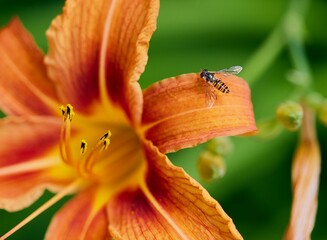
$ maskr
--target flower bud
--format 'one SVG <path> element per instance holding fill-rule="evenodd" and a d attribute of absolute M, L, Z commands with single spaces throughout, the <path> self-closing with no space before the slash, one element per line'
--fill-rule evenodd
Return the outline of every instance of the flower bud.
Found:
<path fill-rule="evenodd" d="M 327 126 L 327 100 L 324 100 L 320 106 L 318 112 L 318 116 L 321 122 L 326 126 Z"/>
<path fill-rule="evenodd" d="M 276 115 L 277 119 L 281 125 L 285 128 L 290 131 L 294 131 L 298 129 L 301 125 L 303 116 L 303 110 L 302 106 L 298 103 L 290 101 L 285 103 L 284 103 L 279 106 L 276 111 Z"/>
<path fill-rule="evenodd" d="M 225 175 L 226 169 L 225 163 L 223 158 L 221 156 L 208 151 L 203 151 L 200 155 L 200 157 L 197 163 L 197 165 L 198 171 L 202 180 L 208 182 L 216 179 L 221 178 Z"/>
<path fill-rule="evenodd" d="M 233 145 L 229 137 L 216 137 L 209 141 L 208 142 L 205 147 L 205 149 L 213 153 L 213 154 L 222 155 L 222 156 L 226 155 L 232 151 L 233 147 Z"/>

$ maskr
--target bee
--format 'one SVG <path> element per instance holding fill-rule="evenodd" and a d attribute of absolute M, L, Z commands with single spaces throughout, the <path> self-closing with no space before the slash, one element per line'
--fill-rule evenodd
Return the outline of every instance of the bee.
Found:
<path fill-rule="evenodd" d="M 222 73 L 226 75 L 231 74 L 235 75 L 241 72 L 242 68 L 241 66 L 232 66 L 232 67 L 224 69 L 217 71 L 208 71 L 207 69 L 203 69 L 200 73 L 200 77 L 205 80 L 206 84 L 206 94 L 205 92 L 206 105 L 210 108 L 212 107 L 217 99 L 217 96 L 215 92 L 215 89 L 223 93 L 229 94 L 230 90 L 226 84 L 221 80 L 216 77 L 215 74 Z"/>

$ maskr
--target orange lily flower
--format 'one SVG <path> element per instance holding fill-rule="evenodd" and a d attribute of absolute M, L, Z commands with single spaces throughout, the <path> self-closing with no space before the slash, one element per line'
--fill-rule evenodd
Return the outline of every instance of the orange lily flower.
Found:
<path fill-rule="evenodd" d="M 286 240 L 305 239 L 309 239 L 314 226 L 316 216 L 317 208 L 319 180 L 321 160 L 319 144 L 316 138 L 314 113 L 304 106 L 304 115 L 301 136 L 299 144 L 293 160 L 292 171 L 293 197 L 291 216 L 290 221 L 285 237 Z"/>
<path fill-rule="evenodd" d="M 62 14 L 55 19 L 47 32 L 49 51 L 46 56 L 36 47 L 31 37 L 16 18 L 0 32 L 0 107 L 8 116 L 0 121 L 0 207 L 12 212 L 30 206 L 47 188 L 57 194 L 4 237 L 8 236 L 67 194 L 76 194 L 53 218 L 46 234 L 46 239 L 157 239 L 242 239 L 231 219 L 201 185 L 186 174 L 182 168 L 174 166 L 164 154 L 199 144 L 217 136 L 237 135 L 256 131 L 249 88 L 243 80 L 235 76 L 223 76 L 223 80 L 231 90 L 230 94 L 219 97 L 214 107 L 208 108 L 204 103 L 204 81 L 199 78 L 198 74 L 192 73 L 166 79 L 156 83 L 142 91 L 137 81 L 144 70 L 147 60 L 147 52 L 150 38 L 155 29 L 159 6 L 159 0 L 87 0 L 83 1 L 67 0 Z M 62 117 L 58 108 L 63 103 L 71 103 L 61 108 Z"/>

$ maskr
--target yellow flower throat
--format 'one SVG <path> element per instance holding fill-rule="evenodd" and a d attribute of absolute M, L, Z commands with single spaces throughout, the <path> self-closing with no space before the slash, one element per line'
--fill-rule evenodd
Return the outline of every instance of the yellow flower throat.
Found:
<path fill-rule="evenodd" d="M 72 134 L 75 139 L 74 129 L 71 125 L 75 115 L 72 105 L 68 104 L 65 107 L 61 105 L 60 109 L 63 119 L 63 123 L 61 128 L 59 149 L 61 158 L 64 163 L 76 170 L 80 177 L 90 183 L 93 182 L 105 183 L 105 185 L 119 188 L 127 185 L 132 186 L 134 182 L 139 182 L 140 177 L 144 176 L 144 172 L 146 168 L 145 159 L 142 152 L 139 138 L 133 128 L 122 123 L 121 126 L 116 126 L 106 122 L 100 125 L 108 127 L 112 127 L 115 133 L 115 143 L 109 155 L 106 151 L 111 143 L 112 132 L 108 130 L 96 141 L 93 141 L 93 146 L 89 151 L 87 141 L 83 139 L 80 142 L 80 147 L 79 154 L 72 152 Z M 85 134 L 94 139 L 95 132 L 91 129 L 94 124 L 90 122 L 87 126 L 83 124 L 82 130 L 82 134 Z M 122 148 L 120 144 L 127 147 Z"/>
<path fill-rule="evenodd" d="M 98 159 L 99 155 L 105 150 L 107 149 L 110 143 L 111 132 L 107 131 L 100 139 L 99 141 L 85 157 L 85 153 L 87 148 L 87 143 L 84 139 L 81 140 L 80 153 L 80 159 L 76 162 L 72 157 L 70 145 L 71 137 L 71 122 L 75 114 L 71 105 L 68 103 L 66 107 L 60 105 L 60 109 L 62 113 L 63 119 L 63 124 L 61 129 L 60 138 L 60 154 L 63 161 L 67 164 L 77 169 L 80 175 L 84 177 L 90 177 L 92 174 L 92 170 L 94 165 Z"/>

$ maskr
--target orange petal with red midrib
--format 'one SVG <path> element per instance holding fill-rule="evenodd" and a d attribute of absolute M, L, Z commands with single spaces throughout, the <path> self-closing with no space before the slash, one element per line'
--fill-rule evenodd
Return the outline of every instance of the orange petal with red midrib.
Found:
<path fill-rule="evenodd" d="M 146 150 L 146 154 L 149 165 L 148 175 L 146 181 L 148 192 L 143 188 L 127 190 L 112 199 L 108 205 L 107 209 L 109 214 L 110 232 L 114 238 L 123 239 L 212 239 L 242 239 L 231 220 L 216 201 L 210 196 L 203 187 L 186 174 L 183 169 L 173 166 L 166 156 L 162 155 L 154 146 L 147 145 Z"/>
<path fill-rule="evenodd" d="M 58 146 L 60 137 L 60 130 L 62 122 L 59 118 L 51 117 L 45 117 L 32 116 L 28 117 L 8 117 L 0 120 L 0 167 L 4 167 L 43 157 L 47 152 Z"/>
<path fill-rule="evenodd" d="M 9 211 L 17 211 L 23 209 L 27 207 L 36 201 L 43 193 L 47 189 L 51 191 L 57 191 L 61 189 L 71 182 L 73 180 L 69 177 L 65 178 L 58 178 L 51 173 L 55 166 L 46 168 L 40 170 L 30 171 L 2 176 L 2 172 L 0 168 L 0 208 Z M 60 171 L 60 166 L 55 170 Z"/>
<path fill-rule="evenodd" d="M 140 189 L 137 189 L 126 191 L 113 198 L 108 205 L 107 209 L 110 223 L 109 228 L 110 232 L 114 239 L 124 239 L 128 240 L 145 239 L 178 239 L 178 235 L 174 231 L 172 227 L 153 209 Z"/>
<path fill-rule="evenodd" d="M 17 18 L 14 18 L 9 25 L 0 31 L 0 54 L 1 58 L 0 65 L 0 108 L 8 115 L 55 115 L 57 110 L 54 106 L 57 106 L 57 97 L 53 83 L 48 79 L 45 66 L 43 62 L 43 53 L 37 47 L 33 39 L 25 29 Z"/>
<path fill-rule="evenodd" d="M 63 9 L 63 13 L 55 18 L 47 32 L 47 36 L 49 44 L 49 51 L 45 59 L 49 76 L 56 84 L 58 91 L 58 95 L 63 103 L 69 103 L 73 105 L 75 110 L 81 112 L 91 111 L 92 103 L 99 98 L 99 87 L 98 83 L 99 71 L 99 62 L 101 43 L 105 19 L 107 11 L 112 1 L 97 1 L 87 0 L 83 1 L 71 0 L 67 0 Z"/>
<path fill-rule="evenodd" d="M 148 50 L 150 38 L 156 28 L 156 24 L 159 8 L 159 0 L 127 0 L 125 1 L 116 1 L 116 9 L 113 13 L 110 24 L 110 29 L 107 29 L 108 38 L 105 69 L 109 95 L 112 100 L 124 108 L 129 118 L 134 122 L 139 123 L 141 118 L 142 108 L 142 90 L 137 82 L 144 70 L 148 59 Z"/>
<path fill-rule="evenodd" d="M 10 211 L 18 210 L 28 206 L 42 194 L 45 188 L 52 188 L 65 185 L 67 182 L 65 177 L 58 178 L 49 172 L 54 168 L 58 167 L 60 163 L 60 158 L 48 154 L 58 145 L 60 126 L 60 120 L 53 117 L 10 117 L 0 120 L 0 206 Z"/>
<path fill-rule="evenodd" d="M 217 136 L 224 136 L 237 135 L 256 131 L 256 128 L 249 87 L 244 80 L 234 75 L 225 75 L 221 74 L 217 76 L 229 87 L 230 93 L 224 94 L 214 90 L 217 95 L 217 99 L 212 108 L 207 107 L 205 99 L 206 82 L 196 74 L 186 74 L 176 77 L 169 78 L 154 84 L 144 91 L 144 97 L 143 124 L 145 128 L 145 135 L 150 140 L 164 153 L 173 152 L 186 147 L 191 147 Z"/>
<path fill-rule="evenodd" d="M 49 240 L 54 239 L 64 239 L 68 240 L 70 239 L 91 240 L 106 239 L 110 239 L 108 228 L 108 222 L 105 210 L 106 209 L 102 208 L 98 209 L 96 205 L 96 191 L 98 190 L 92 187 L 79 193 L 66 203 L 55 215 L 51 221 L 50 225 L 47 231 L 45 239 Z"/>
<path fill-rule="evenodd" d="M 137 82 L 147 62 L 147 53 L 149 41 L 155 28 L 159 5 L 158 0 L 98 1 L 86 0 L 82 2 L 74 0 L 68 0 L 64 8 L 63 14 L 56 18 L 47 32 L 49 43 L 49 53 L 46 59 L 49 74 L 52 80 L 58 83 L 58 93 L 63 101 L 71 103 L 78 112 L 91 112 L 92 104 L 102 100 L 109 100 L 124 108 L 128 116 L 134 122 L 140 122 L 142 107 L 142 94 L 140 86 Z"/>

